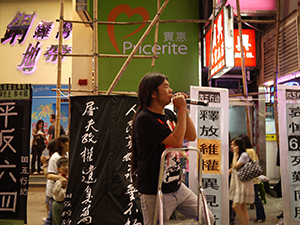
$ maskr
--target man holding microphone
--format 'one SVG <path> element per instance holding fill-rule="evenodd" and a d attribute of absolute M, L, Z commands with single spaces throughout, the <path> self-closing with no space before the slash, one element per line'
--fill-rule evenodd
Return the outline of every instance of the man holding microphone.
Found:
<path fill-rule="evenodd" d="M 179 93 L 172 95 L 173 90 L 170 87 L 166 76 L 159 73 L 153 72 L 145 75 L 140 82 L 138 90 L 138 95 L 140 106 L 133 119 L 132 140 L 132 164 L 131 171 L 139 192 L 141 205 L 144 221 L 144 225 L 153 225 L 154 216 L 156 204 L 156 198 L 161 155 L 164 150 L 170 147 L 181 147 L 184 139 L 188 141 L 194 141 L 196 138 L 196 133 L 194 125 L 188 113 L 186 99 L 187 96 L 183 93 Z M 180 171 L 180 157 L 179 152 L 171 152 L 167 157 L 164 167 L 163 183 L 162 185 L 164 208 L 163 207 L 164 220 L 168 220 L 175 209 L 187 218 L 197 218 L 197 196 L 181 182 Z M 172 101 L 177 110 L 177 116 L 170 110 L 164 108 Z M 205 224 L 205 214 L 202 207 L 200 214 L 202 224 Z M 209 211 L 211 224 L 215 223 L 213 214 Z"/>

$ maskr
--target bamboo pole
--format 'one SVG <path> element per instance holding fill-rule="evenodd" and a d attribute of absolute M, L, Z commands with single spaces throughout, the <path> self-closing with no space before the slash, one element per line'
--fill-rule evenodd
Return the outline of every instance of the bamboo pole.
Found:
<path fill-rule="evenodd" d="M 240 10 L 240 4 L 239 0 L 236 0 L 237 9 L 238 19 L 238 25 L 240 41 L 241 57 L 242 74 L 243 88 L 243 93 L 246 99 L 247 97 L 248 99 L 248 92 L 246 76 L 246 72 L 244 56 L 244 51 L 242 33 L 242 26 Z M 248 136 L 250 139 L 251 141 L 252 136 L 250 120 L 250 108 L 249 106 L 245 106 L 247 127 L 247 132 Z"/>
<path fill-rule="evenodd" d="M 276 29 L 275 50 L 274 69 L 274 111 L 275 126 L 276 132 L 276 137 L 277 147 L 279 147 L 279 135 L 278 116 L 278 107 L 277 92 L 277 88 L 278 70 L 278 64 L 279 46 L 279 37 L 280 19 L 280 0 L 277 0 L 276 3 Z"/>
<path fill-rule="evenodd" d="M 94 55 L 93 60 L 93 68 L 92 83 L 93 85 L 94 95 L 97 95 L 98 93 L 98 0 L 94 0 L 93 9 L 93 22 L 94 20 L 93 27 L 93 51 Z"/>
<path fill-rule="evenodd" d="M 213 10 L 211 23 L 211 27 L 210 30 L 211 28 L 210 44 L 210 54 L 209 61 L 208 76 L 207 81 L 208 79 L 208 86 L 211 87 L 211 71 L 213 52 L 213 46 L 214 30 L 215 15 L 216 1 L 217 0 L 213 0 Z"/>
<path fill-rule="evenodd" d="M 170 0 L 165 0 L 161 7 L 158 11 L 154 18 L 148 27 L 145 32 L 140 39 L 137 44 L 128 57 L 118 73 L 111 85 L 106 93 L 106 95 L 110 95 L 112 91 L 115 87 L 117 83 L 121 77 L 129 63 L 138 49 L 138 48 L 142 43 L 148 34 L 159 18 L 160 15 L 166 6 L 169 1 Z"/>
<path fill-rule="evenodd" d="M 155 59 L 157 47 L 158 40 L 158 36 L 159 22 L 157 22 L 159 21 L 159 17 L 158 16 L 158 21 L 157 21 L 155 31 L 154 45 L 154 49 L 152 61 L 151 66 L 153 68 L 155 63 Z M 160 0 L 158 0 L 157 3 L 157 10 L 159 10 L 160 6 Z"/>
<path fill-rule="evenodd" d="M 57 95 L 56 102 L 56 109 L 55 132 L 55 138 L 58 138 L 60 135 L 60 121 L 61 101 L 61 95 L 60 91 L 61 87 L 61 81 L 62 61 L 62 40 L 63 26 L 64 6 L 64 0 L 60 0 L 60 14 L 59 31 L 58 50 L 58 64 L 57 77 L 57 84 L 56 97 Z"/>
<path fill-rule="evenodd" d="M 69 93 L 68 96 L 68 104 L 69 102 L 68 107 L 68 137 L 70 141 L 70 129 L 71 113 L 71 77 L 69 77 L 69 81 L 68 92 Z"/>
<path fill-rule="evenodd" d="M 94 57 L 94 54 L 70 53 L 63 53 L 62 56 L 71 57 Z M 98 54 L 98 57 L 105 58 L 126 58 L 130 55 L 113 54 Z M 160 57 L 156 56 L 144 55 L 134 55 L 133 58 L 139 58 L 150 59 L 154 58 L 158 59 Z M 58 56 L 58 54 L 53 54 L 56 56 Z"/>
<path fill-rule="evenodd" d="M 102 21 L 98 21 L 98 25 L 129 25 L 146 24 L 150 24 L 151 22 L 151 20 L 143 20 L 145 21 L 127 22 L 118 22 Z M 158 22 L 162 24 L 167 23 L 209 23 L 212 21 L 208 19 L 204 19 L 196 20 L 188 19 L 186 20 L 161 20 Z M 263 24 L 276 23 L 276 20 L 261 20 L 247 19 L 243 19 L 242 22 L 253 23 L 261 23 Z M 64 20 L 65 22 L 78 23 L 87 24 L 91 24 L 95 22 L 91 21 L 84 21 L 68 20 Z"/>

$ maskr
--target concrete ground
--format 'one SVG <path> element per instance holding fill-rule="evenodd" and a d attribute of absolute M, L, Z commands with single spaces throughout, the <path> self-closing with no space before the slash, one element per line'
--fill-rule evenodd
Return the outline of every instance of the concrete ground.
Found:
<path fill-rule="evenodd" d="M 28 219 L 28 225 L 41 225 L 43 224 L 42 217 L 46 217 L 46 210 L 44 202 L 45 202 L 45 186 L 38 186 L 36 187 L 29 187 L 28 196 L 28 213 L 27 211 Z M 278 215 L 282 212 L 282 199 L 273 197 L 271 195 L 267 194 L 267 204 L 264 204 L 264 206 L 267 218 L 263 225 L 276 225 L 278 221 L 277 216 Z M 250 217 L 250 225 L 258 224 L 254 222 L 255 218 L 256 209 L 250 209 L 249 205 L 248 210 Z M 235 224 L 238 225 L 240 224 L 237 218 Z"/>

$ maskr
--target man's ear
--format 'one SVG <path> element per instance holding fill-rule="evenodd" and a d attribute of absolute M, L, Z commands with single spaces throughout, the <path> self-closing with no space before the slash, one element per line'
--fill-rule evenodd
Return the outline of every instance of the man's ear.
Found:
<path fill-rule="evenodd" d="M 154 100 L 155 99 L 157 95 L 156 91 L 154 90 L 153 89 L 151 96 Z"/>

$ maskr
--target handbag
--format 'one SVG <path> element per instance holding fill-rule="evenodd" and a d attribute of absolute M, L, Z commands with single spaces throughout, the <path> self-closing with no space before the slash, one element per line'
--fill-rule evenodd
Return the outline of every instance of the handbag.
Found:
<path fill-rule="evenodd" d="M 45 141 L 43 137 L 39 136 L 41 137 L 39 137 L 36 139 L 37 145 L 39 150 L 44 150 L 46 147 Z"/>
<path fill-rule="evenodd" d="M 244 166 L 239 169 L 237 173 L 238 174 L 238 178 L 242 181 L 248 181 L 263 174 L 263 171 L 260 166 L 258 162 L 259 161 L 252 161 L 250 158 L 250 161 L 244 164 Z"/>

